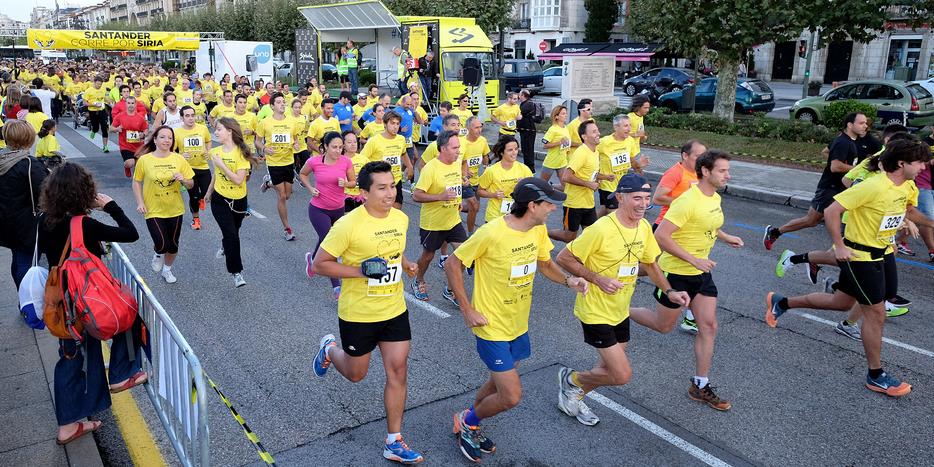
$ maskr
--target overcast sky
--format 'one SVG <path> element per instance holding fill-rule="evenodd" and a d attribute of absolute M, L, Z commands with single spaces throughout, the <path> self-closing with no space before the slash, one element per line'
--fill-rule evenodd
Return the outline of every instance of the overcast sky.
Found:
<path fill-rule="evenodd" d="M 44 6 L 54 10 L 55 6 L 55 0 L 24 0 L 20 1 L 14 0 L 0 0 L 0 4 L 7 6 L 15 3 L 24 7 L 20 8 L 3 8 L 2 13 L 16 20 L 29 22 L 31 12 L 34 6 Z M 59 0 L 59 8 L 74 7 L 82 7 L 102 2 L 100 0 Z"/>

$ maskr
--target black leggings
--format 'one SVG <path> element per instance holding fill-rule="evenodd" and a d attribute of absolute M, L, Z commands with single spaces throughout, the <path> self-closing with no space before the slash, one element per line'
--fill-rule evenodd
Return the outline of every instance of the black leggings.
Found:
<path fill-rule="evenodd" d="M 146 219 L 146 224 L 154 244 L 153 248 L 156 254 L 175 254 L 178 252 L 180 235 L 182 220 L 182 215 L 170 218 L 157 218 L 157 217 Z"/>
<path fill-rule="evenodd" d="M 239 233 L 248 205 L 246 196 L 240 199 L 232 200 L 215 192 L 211 199 L 211 212 L 222 233 L 222 241 L 227 271 L 232 274 L 242 272 L 243 268 L 240 247 L 240 240 Z"/>
<path fill-rule="evenodd" d="M 520 141 L 521 151 L 524 163 L 529 167 L 533 174 L 535 173 L 535 159 L 534 146 L 536 138 L 536 131 L 530 131 L 520 130 L 518 133 Z"/>
<path fill-rule="evenodd" d="M 210 169 L 193 169 L 194 174 L 193 178 L 194 184 L 192 188 L 187 190 L 189 197 L 189 207 L 192 214 L 197 214 L 199 211 L 199 203 L 206 195 L 212 177 Z"/>
<path fill-rule="evenodd" d="M 89 111 L 89 117 L 91 132 L 101 134 L 103 138 L 108 138 L 108 128 L 109 126 L 107 113 L 104 109 L 100 111 Z"/>
<path fill-rule="evenodd" d="M 299 173 L 307 161 L 310 157 L 310 152 L 306 149 L 294 154 L 295 173 Z"/>

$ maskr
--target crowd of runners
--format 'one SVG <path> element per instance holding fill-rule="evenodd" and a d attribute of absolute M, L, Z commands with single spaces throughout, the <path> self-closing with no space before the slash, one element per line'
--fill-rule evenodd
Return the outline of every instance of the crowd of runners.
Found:
<path fill-rule="evenodd" d="M 686 391 L 689 398 L 724 412 L 732 403 L 716 394 L 710 380 L 718 325 L 716 262 L 709 254 L 718 240 L 733 248 L 744 248 L 742 239 L 723 230 L 724 218 L 719 192 L 730 180 L 730 155 L 691 139 L 680 148 L 681 160 L 668 169 L 654 188 L 642 174 L 651 161 L 640 150 L 647 137 L 643 119 L 652 106 L 644 96 L 634 97 L 630 112 L 614 116 L 610 134 L 601 135 L 589 98 L 577 102 L 577 117 L 568 122 L 569 108 L 555 106 L 541 141 L 547 154 L 538 172 L 524 142 L 532 114 L 528 93 L 510 93 L 486 123 L 471 112 L 469 96 L 439 106 L 432 119 L 418 83 L 395 97 L 373 85 L 357 96 L 344 89 L 333 96 L 314 80 L 294 91 L 285 84 L 205 73 L 189 76 L 150 65 L 71 63 L 47 66 L 25 61 L 14 81 L 3 84 L 4 137 L 10 128 L 37 133 L 32 152 L 52 171 L 74 164 L 63 160 L 54 131 L 64 112 L 87 112 L 91 139 L 108 153 L 115 133 L 122 163 L 116 166 L 128 179 L 153 243 L 152 270 L 172 284 L 182 228 L 203 229 L 201 214 L 209 209 L 223 238 L 215 256 L 223 257 L 235 288 L 246 285 L 239 230 L 251 212 L 246 181 L 261 176 L 258 196 L 273 190 L 284 241 L 295 241 L 287 200 L 297 193 L 309 199 L 307 217 L 318 237 L 303 259 L 307 277 L 327 277 L 337 304 L 337 333 L 321 337 L 312 371 L 323 378 L 331 367 L 352 383 L 365 379 L 373 350 L 379 347 L 386 374 L 384 401 L 388 426 L 383 457 L 404 463 L 422 462 L 423 456 L 404 442 L 402 431 L 411 332 L 406 298 L 427 301 L 435 289 L 460 311 L 490 377 L 452 418 L 459 451 L 476 463 L 497 447 L 482 429 L 482 421 L 519 405 L 523 391 L 517 366 L 531 354 L 529 320 L 535 278 L 539 273 L 575 296 L 573 313 L 581 323 L 583 341 L 595 349 L 598 362 L 590 369 L 559 368 L 555 389 L 558 409 L 586 426 L 600 421 L 584 401 L 585 395 L 599 387 L 625 385 L 633 375 L 626 352 L 632 322 L 664 334 L 677 327 L 694 335 L 695 370 Z M 910 254 L 902 234 L 922 235 L 934 258 L 934 230 L 929 147 L 898 124 L 885 127 L 880 143 L 869 134 L 866 116 L 855 112 L 828 150 L 828 160 L 808 215 L 764 232 L 763 246 L 770 251 L 783 234 L 826 222 L 831 248 L 804 253 L 782 252 L 774 272 L 781 278 L 796 264 L 806 263 L 813 284 L 821 267 L 839 266 L 839 280 L 827 280 L 824 291 L 800 297 L 766 296 L 765 322 L 773 328 L 786 310 L 798 308 L 850 311 L 836 331 L 864 343 L 868 367 L 865 387 L 895 397 L 909 393 L 911 386 L 882 370 L 880 352 L 884 320 L 907 312 L 909 301 L 897 295 L 895 252 Z M 401 207 L 407 202 L 418 204 L 419 251 L 406 251 L 410 220 Z M 655 309 L 629 306 L 641 275 L 652 283 Z M 424 273 L 434 266 L 445 271 L 445 284 L 428 284 Z M 490 142 L 481 134 L 487 124 L 498 127 L 498 139 Z M 653 204 L 662 207 L 653 221 L 644 217 Z M 560 227 L 548 229 L 548 219 L 560 215 Z M 481 198 L 487 202 L 480 220 Z"/>

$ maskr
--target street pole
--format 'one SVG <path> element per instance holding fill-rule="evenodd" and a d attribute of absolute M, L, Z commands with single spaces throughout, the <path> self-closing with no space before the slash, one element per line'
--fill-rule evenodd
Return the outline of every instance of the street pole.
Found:
<path fill-rule="evenodd" d="M 808 90 L 809 86 L 811 65 L 813 50 L 816 39 L 816 30 L 812 30 L 807 47 L 805 67 L 802 94 L 802 99 L 808 97 Z"/>
<path fill-rule="evenodd" d="M 696 107 L 696 92 L 699 85 L 698 75 L 699 59 L 699 55 L 695 55 L 694 62 L 693 79 L 694 81 L 693 86 L 694 88 L 692 92 L 693 96 L 691 100 L 691 113 L 695 113 Z"/>

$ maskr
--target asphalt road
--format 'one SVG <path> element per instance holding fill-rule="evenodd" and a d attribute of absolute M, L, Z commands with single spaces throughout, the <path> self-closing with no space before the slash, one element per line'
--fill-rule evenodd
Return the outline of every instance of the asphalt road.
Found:
<path fill-rule="evenodd" d="M 556 406 L 556 374 L 561 364 L 584 370 L 595 362 L 595 351 L 583 343 L 580 327 L 572 315 L 574 295 L 540 277 L 536 281 L 531 323 L 532 357 L 520 366 L 525 392 L 520 407 L 485 422 L 485 433 L 499 444 L 497 452 L 483 460 L 491 465 L 871 465 L 919 465 L 931 462 L 934 409 L 934 338 L 923 322 L 932 309 L 931 265 L 923 260 L 899 263 L 902 295 L 914 300 L 911 313 L 888 321 L 885 335 L 897 343 L 882 346 L 886 370 L 914 384 L 914 393 L 897 401 L 871 392 L 863 386 L 866 369 L 861 344 L 834 333 L 832 327 L 795 311 L 783 317 L 775 330 L 763 322 L 765 293 L 776 288 L 786 295 L 813 292 L 802 267 L 780 280 L 773 273 L 779 251 L 766 252 L 760 244 L 761 228 L 803 214 L 798 210 L 728 197 L 724 198 L 725 230 L 741 236 L 747 245 L 738 251 L 718 244 L 712 254 L 720 294 L 718 314 L 720 328 L 711 379 L 720 396 L 732 400 L 733 410 L 722 414 L 686 398 L 693 367 L 692 336 L 676 331 L 662 336 L 634 324 L 628 353 L 635 373 L 625 387 L 598 389 L 597 400 L 587 400 L 602 422 L 589 428 L 560 413 Z M 334 372 L 319 380 L 310 369 L 320 335 L 337 331 L 336 305 L 326 278 L 305 278 L 303 256 L 317 241 L 306 215 L 307 192 L 297 188 L 289 208 L 297 241 L 283 241 L 273 193 L 259 193 L 260 176 L 250 180 L 250 206 L 267 218 L 247 218 L 242 228 L 246 286 L 237 290 L 216 253 L 221 235 L 209 212 L 199 233 L 183 228 L 175 285 L 164 284 L 148 267 L 152 247 L 141 217 L 133 213 L 132 194 L 116 151 L 105 155 L 68 127 L 59 133 L 87 157 L 75 160 L 93 169 L 102 191 L 112 196 L 130 215 L 141 232 L 141 241 L 123 247 L 185 335 L 205 367 L 281 465 L 378 465 L 385 428 L 381 398 L 384 372 L 377 352 L 366 380 L 352 385 Z M 467 463 L 455 447 L 451 431 L 451 414 L 467 405 L 488 373 L 474 352 L 474 341 L 455 308 L 441 298 L 443 273 L 433 266 L 428 274 L 430 306 L 409 301 L 414 341 L 410 358 L 408 407 L 404 429 L 407 442 L 435 466 Z M 211 451 L 215 465 L 262 464 L 220 401 L 210 394 Z M 781 238 L 776 248 L 803 250 L 827 247 L 828 241 L 822 227 Z M 404 210 L 411 218 L 407 256 L 417 257 L 417 208 L 407 193 Z M 123 464 L 119 436 L 100 436 L 99 440 L 112 465 Z M 654 306 L 650 285 L 639 284 L 632 305 Z M 832 321 L 843 319 L 839 312 L 807 311 L 810 316 Z M 150 425 L 161 431 L 158 420 L 144 407 Z M 163 451 L 170 460 L 174 451 L 163 443 Z M 559 215 L 554 214 L 549 223 L 557 227 Z"/>

